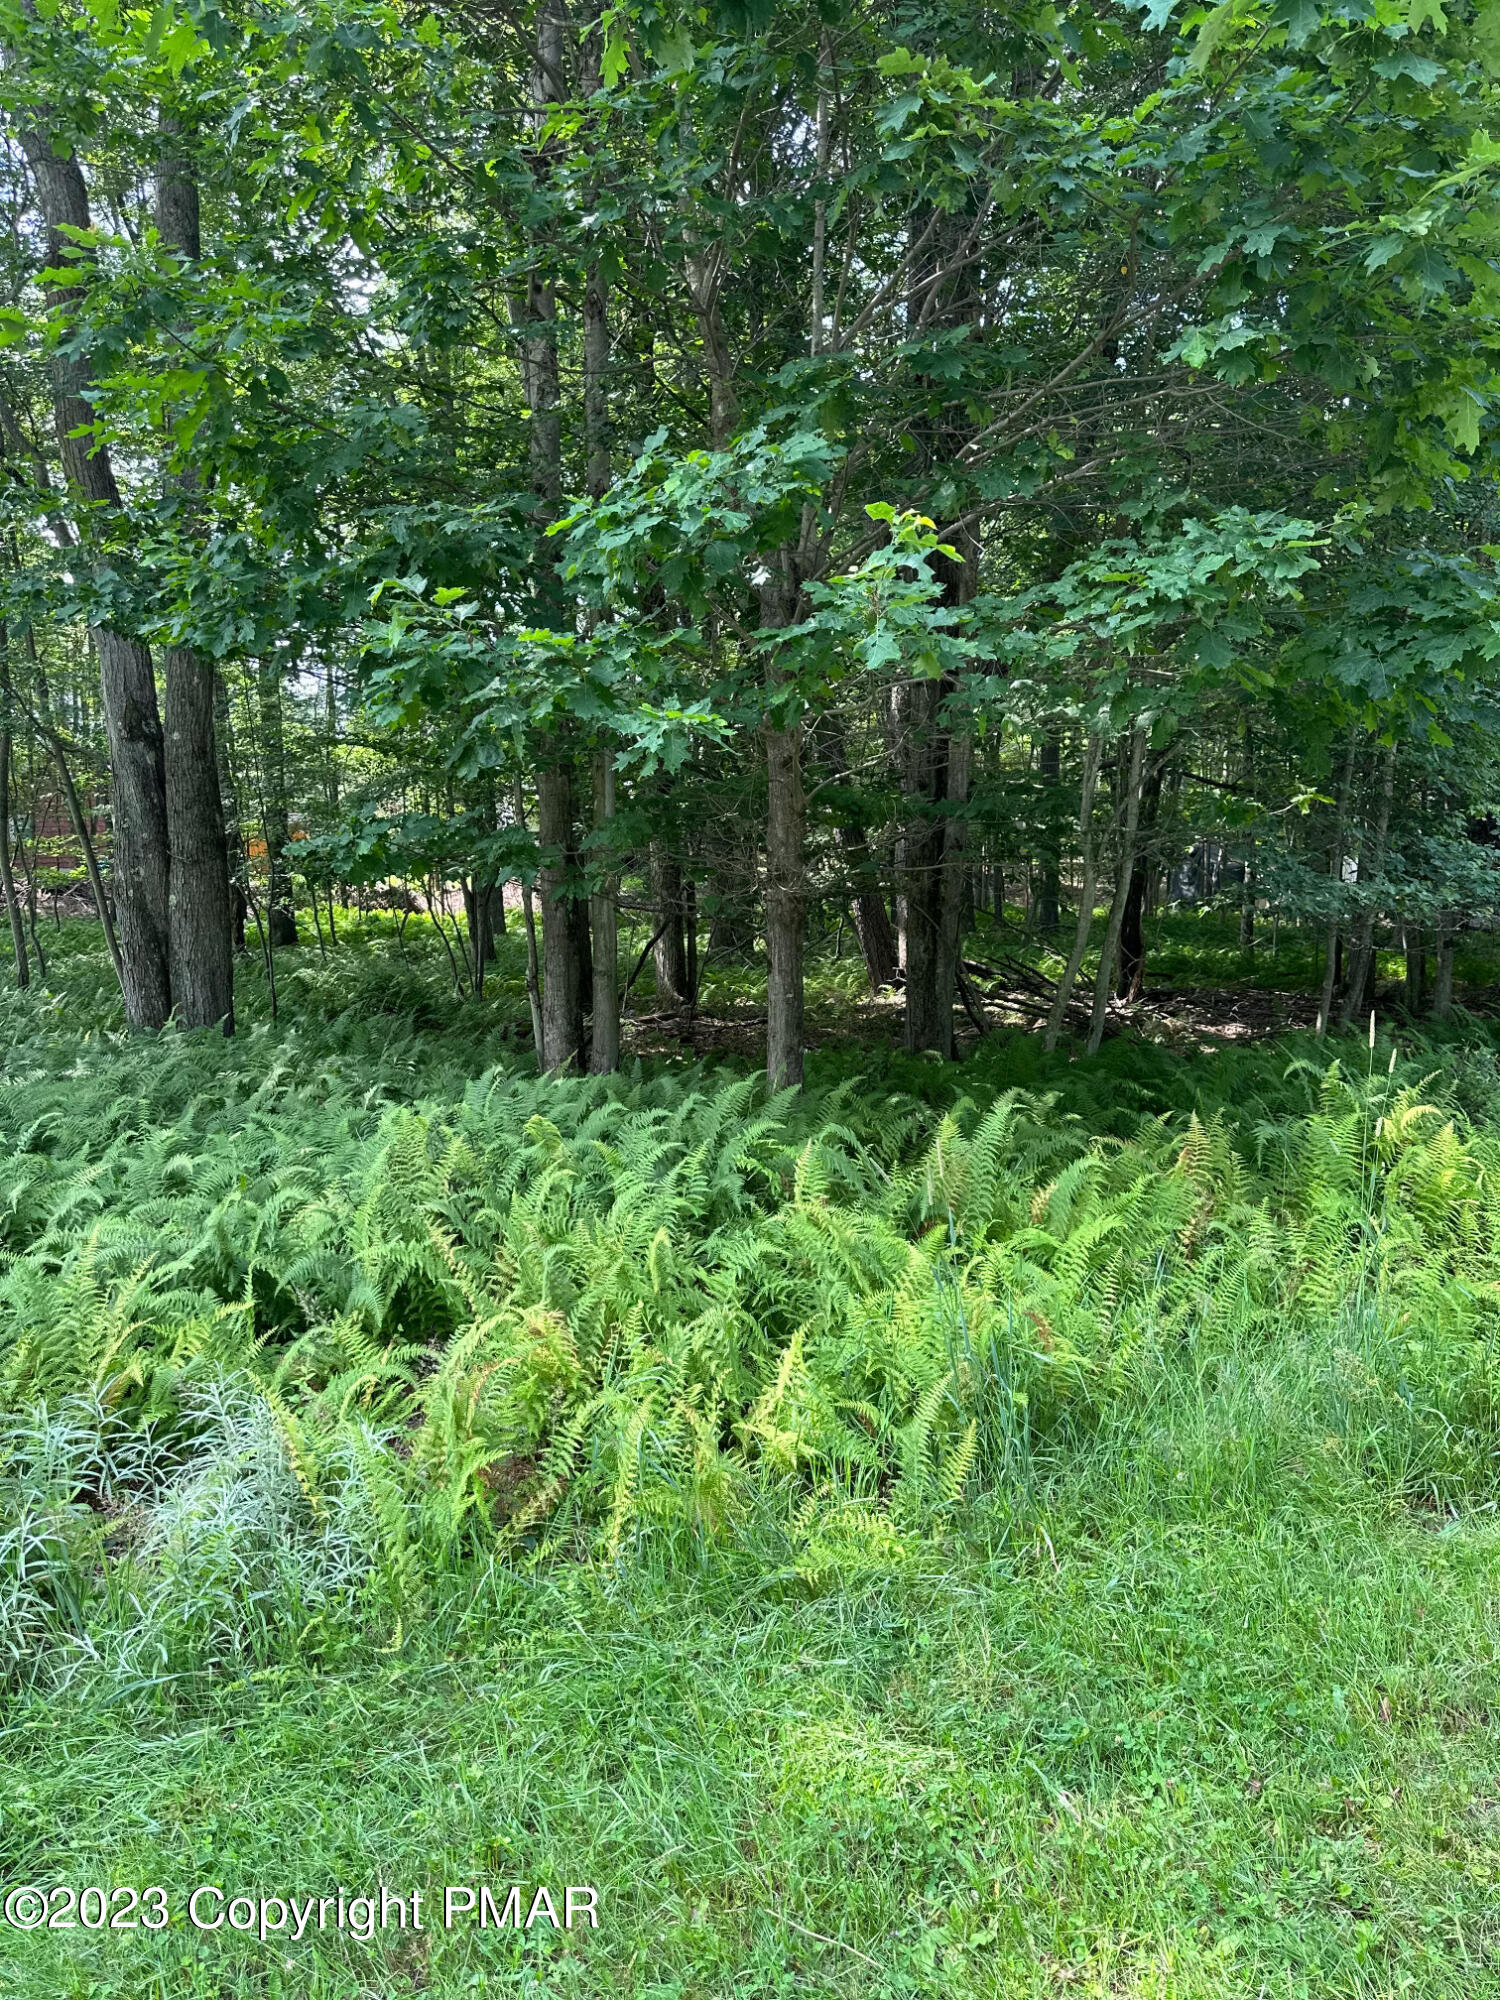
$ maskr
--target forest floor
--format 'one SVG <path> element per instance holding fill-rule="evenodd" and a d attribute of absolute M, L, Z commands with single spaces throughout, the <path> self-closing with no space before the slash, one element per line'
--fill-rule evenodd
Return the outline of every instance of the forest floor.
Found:
<path fill-rule="evenodd" d="M 472 1991 L 648 2000 L 807 1995 L 1015 2000 L 1479 2000 L 1500 1990 L 1500 1337 L 1490 1333 L 1491 1246 L 1475 1223 L 1449 1283 L 1470 1291 L 1463 1402 L 1443 1400 L 1454 1348 L 1412 1357 L 1429 1332 L 1407 1313 L 1387 1349 L 1332 1305 L 1324 1328 L 1224 1337 L 1208 1324 L 1178 1333 L 1015 1489 L 879 1536 L 852 1559 L 809 1570 L 782 1515 L 755 1510 L 721 1542 L 643 1541 L 614 1557 L 503 1561 L 469 1549 L 426 1577 L 421 1620 L 380 1629 L 316 1605 L 268 1612 L 257 1647 L 186 1665 L 138 1656 L 125 1674 L 79 1659 L 0 1680 L 0 1885 L 163 1887 L 167 1929 L 0 1928 L 0 1993 L 18 2000 L 456 2000 Z M 1251 1056 L 1232 1043 L 1284 1025 L 1267 988 L 1226 977 L 1233 948 L 1205 929 L 1167 954 L 1148 1008 L 1166 1043 L 1121 1036 L 1093 1063 L 1041 1057 L 1036 1035 L 1002 1035 L 955 1071 L 885 1053 L 886 1013 L 850 1037 L 863 1005 L 844 965 L 824 969 L 816 1003 L 821 1083 L 870 1074 L 934 1104 L 1043 1087 L 1110 1148 L 1138 1123 L 1243 1106 L 1288 1065 L 1366 1060 L 1365 1038 L 1321 1050 L 1301 1036 Z M 303 951 L 284 967 L 279 1027 L 250 981 L 234 1065 L 255 1076 L 298 1061 L 293 1036 L 317 1004 L 427 1017 L 425 1035 L 369 1053 L 341 1027 L 319 1058 L 348 1094 L 448 1098 L 504 1052 L 525 1007 L 518 966 L 504 960 L 485 1008 L 445 1000 L 430 975 L 347 974 Z M 141 1089 L 140 1055 L 100 1034 L 109 1004 L 65 931 L 52 1012 L 14 1011 L 0 1101 L 11 1216 L 27 1214 L 39 1085 Z M 423 1893 L 424 1928 L 266 1938 L 192 1928 L 186 1899 L 200 1883 L 250 1898 Z M 442 1927 L 443 1886 L 596 1888 L 598 1929 Z M 1468 1018 L 1448 1042 L 1412 1046 L 1413 1077 L 1450 1074 L 1475 1147 L 1499 1139 L 1500 1072 L 1487 1028 Z M 187 1130 L 212 1091 L 174 1083 L 163 1065 L 156 1116 Z M 725 982 L 712 1006 L 743 1011 L 748 1056 L 755 995 Z M 635 1032 L 686 1070 L 687 1050 L 643 1017 Z M 1476 1001 L 1489 968 L 1461 968 Z"/>

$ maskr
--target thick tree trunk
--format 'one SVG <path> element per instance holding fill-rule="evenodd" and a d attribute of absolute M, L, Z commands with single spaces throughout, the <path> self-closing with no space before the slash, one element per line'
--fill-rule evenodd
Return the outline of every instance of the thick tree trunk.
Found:
<path fill-rule="evenodd" d="M 99 624 L 91 632 L 99 667 L 112 774 L 113 870 L 125 1013 L 131 1027 L 160 1028 L 170 1015 L 168 840 L 162 734 L 150 651 L 129 635 Z M 59 346 L 52 363 L 54 414 L 66 482 L 81 511 L 80 528 L 83 553 L 95 547 L 121 509 L 108 448 L 89 437 L 94 415 L 83 361 Z M 48 234 L 48 268 L 63 268 L 77 256 L 77 239 L 68 232 L 90 230 L 90 216 L 85 184 L 76 152 L 61 158 L 52 143 L 45 111 L 35 106 L 37 124 L 20 132 L 21 144 L 32 169 Z M 48 285 L 47 303 L 65 315 L 79 294 L 76 285 Z"/>
<path fill-rule="evenodd" d="M 225 1035 L 233 1033 L 232 911 L 223 808 L 214 747 L 212 669 L 190 649 L 172 648 L 165 653 L 165 737 L 170 873 L 169 936 L 173 1009 L 179 1023 L 187 1028 L 221 1026 Z"/>
<path fill-rule="evenodd" d="M 169 856 L 169 970 L 173 1012 L 184 1027 L 221 1026 L 226 1035 L 233 1032 L 233 963 L 228 852 L 215 742 L 213 670 L 192 648 L 175 645 L 164 654 L 164 771 Z M 201 255 L 198 190 L 180 135 L 164 119 L 162 152 L 156 171 L 156 224 L 163 245 L 194 264 Z M 196 478 L 186 473 L 168 481 L 189 508 L 196 490 Z"/>
<path fill-rule="evenodd" d="M 1140 800 L 1140 836 L 1134 856 L 1120 931 L 1117 997 L 1131 1001 L 1139 999 L 1143 988 L 1146 958 L 1145 919 L 1149 885 L 1155 868 L 1151 845 L 1156 826 L 1165 768 L 1165 756 L 1156 759 L 1146 777 Z"/>
<path fill-rule="evenodd" d="M 682 868 L 664 839 L 652 840 L 649 858 L 652 908 L 656 939 L 652 949 L 658 1000 L 663 1007 L 675 1008 L 686 1004 L 690 997 L 688 988 Z"/>
<path fill-rule="evenodd" d="M 1435 1020 L 1446 1020 L 1451 1016 L 1454 993 L 1454 963 L 1455 935 L 1451 926 L 1445 923 L 1437 928 L 1435 978 L 1430 1016 Z"/>
<path fill-rule="evenodd" d="M 1405 929 L 1405 989 L 1404 1002 L 1407 1013 L 1414 1018 L 1421 1016 L 1426 1000 L 1426 933 L 1422 926 L 1409 922 Z"/>

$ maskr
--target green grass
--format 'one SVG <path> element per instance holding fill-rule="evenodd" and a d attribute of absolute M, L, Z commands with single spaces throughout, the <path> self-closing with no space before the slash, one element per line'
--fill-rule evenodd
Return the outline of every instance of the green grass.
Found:
<path fill-rule="evenodd" d="M 565 1996 L 1140 1996 L 1142 2000 L 1500 1995 L 1500 1067 L 1475 1023 L 1436 1040 L 1176 1051 L 1121 1038 L 1088 1063 L 998 1035 L 956 1070 L 870 1045 L 820 1052 L 804 1099 L 767 1117 L 727 1070 L 665 1060 L 611 1086 L 535 1082 L 510 959 L 483 1006 L 444 994 L 436 940 L 409 929 L 407 966 L 375 924 L 346 953 L 287 962 L 276 1029 L 252 979 L 240 1038 L 120 1039 L 88 937 L 63 930 L 46 995 L 5 1001 L 0 1147 L 0 1884 L 162 1885 L 176 1914 L 164 1933 L 0 1929 L 4 2000 L 453 2000 L 477 1990 Z M 261 1942 L 187 1927 L 186 1897 L 201 1882 L 252 1896 L 423 1892 L 427 1930 Z M 443 1884 L 597 1887 L 597 1931 L 440 1929 Z M 564 1482 L 518 1531 L 516 1503 L 578 1424 Z"/>
<path fill-rule="evenodd" d="M 767 1549 L 688 1570 L 485 1575 L 400 1657 L 333 1660 L 102 1703 L 86 1692 L 17 1704 L 0 1745 L 7 1773 L 0 1857 L 9 1880 L 163 1883 L 178 1901 L 203 1880 L 252 1893 L 422 1888 L 435 1900 L 444 1883 L 587 1883 L 600 1889 L 600 1928 L 564 1936 L 466 1931 L 272 1948 L 173 1928 L 160 1939 L 60 1933 L 6 1939 L 5 1991 L 28 1997 L 461 1995 L 476 1987 L 539 1994 L 1149 1995 L 1474 1996 L 1494 1992 L 1500 1859 L 1495 1658 L 1498 1534 L 1488 1517 L 1423 1521 L 1377 1509 L 1284 1507 L 1225 1525 L 1182 1503 L 1171 1480 L 1108 1519 L 1074 1514 L 1062 1493 L 1030 1531 L 988 1550 L 948 1542 L 918 1549 L 879 1580 L 813 1595 L 766 1592 Z"/>

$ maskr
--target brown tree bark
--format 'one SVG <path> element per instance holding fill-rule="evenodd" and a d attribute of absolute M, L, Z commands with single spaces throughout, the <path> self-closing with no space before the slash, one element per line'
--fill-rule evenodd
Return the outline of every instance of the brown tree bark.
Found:
<path fill-rule="evenodd" d="M 683 879 L 681 865 L 665 839 L 655 839 L 650 843 L 649 863 L 653 919 L 656 931 L 653 955 L 658 1000 L 666 1008 L 676 1008 L 689 1003 Z"/>
<path fill-rule="evenodd" d="M 1100 735 L 1091 733 L 1085 746 L 1078 826 L 1082 860 L 1082 875 L 1074 937 L 1068 960 L 1056 990 L 1044 1032 L 1044 1049 L 1050 1053 L 1056 1048 L 1087 945 L 1092 920 L 1097 871 L 1097 852 L 1091 823 L 1102 749 Z"/>
<path fill-rule="evenodd" d="M 1325 935 L 1324 968 L 1315 1033 L 1321 1039 L 1331 1023 L 1334 994 L 1340 971 L 1341 943 L 1341 927 L 1339 914 L 1336 909 L 1328 923 Z M 1330 878 L 1336 883 L 1342 884 L 1345 822 L 1352 779 L 1358 733 L 1357 728 L 1350 731 L 1341 783 L 1331 828 L 1329 867 Z"/>
<path fill-rule="evenodd" d="M 1041 860 L 1039 890 L 1035 928 L 1043 935 L 1055 934 L 1060 925 L 1060 858 L 1056 833 L 1050 829 L 1045 836 Z M 1039 771 L 1042 783 L 1051 794 L 1060 784 L 1060 739 L 1056 731 L 1049 731 L 1042 740 L 1039 757 Z"/>
<path fill-rule="evenodd" d="M 161 721 L 150 651 L 133 636 L 101 623 L 90 630 L 100 673 L 112 781 L 113 875 L 126 1018 L 137 1029 L 157 1029 L 166 1023 L 171 1007 L 169 960 L 169 852 Z M 81 554 L 103 548 L 122 508 L 107 446 L 86 434 L 93 425 L 86 360 L 59 343 L 52 361 L 54 416 L 66 482 L 77 511 Z M 23 115 L 20 141 L 34 176 L 47 233 L 48 268 L 63 268 L 76 256 L 76 241 L 67 231 L 88 231 L 91 219 L 83 173 L 76 154 L 63 158 L 54 147 L 46 106 L 35 105 Z M 77 334 L 68 317 L 77 296 L 77 286 L 52 284 L 46 288 L 47 303 L 63 318 L 65 343 Z"/>
<path fill-rule="evenodd" d="M 263 827 L 268 869 L 267 926 L 271 949 L 293 948 L 300 943 L 290 890 L 290 873 L 285 854 L 290 844 L 290 822 L 280 666 L 272 656 L 261 658 L 258 668 L 258 690 L 262 747 Z"/>
<path fill-rule="evenodd" d="M 4 713 L 0 715 L 0 892 L 3 896 L 12 939 L 15 983 L 21 990 L 29 987 L 30 975 L 22 913 L 15 885 L 11 841 L 11 774 L 12 740 L 10 708 L 11 693 L 9 669 L 8 632 L 4 623 L 0 621 L 0 699 L 4 704 Z"/>
<path fill-rule="evenodd" d="M 1144 923 L 1149 882 L 1155 863 L 1152 847 L 1166 765 L 1165 754 L 1152 761 L 1143 786 L 1140 805 L 1140 835 L 1134 855 L 1120 932 L 1116 996 L 1129 1002 L 1139 999 L 1143 987 L 1146 952 Z"/>
<path fill-rule="evenodd" d="M 1347 984 L 1340 1012 L 1340 1027 L 1349 1028 L 1356 1010 L 1365 1015 L 1372 1011 L 1375 968 L 1374 930 L 1376 913 L 1373 901 L 1367 901 L 1355 927 Z M 1370 846 L 1361 859 L 1360 880 L 1368 885 L 1378 882 L 1383 872 L 1386 843 L 1394 792 L 1396 749 L 1394 744 L 1388 747 L 1383 762 L 1381 788 Z"/>
<path fill-rule="evenodd" d="M 896 940 L 864 828 L 845 817 L 841 817 L 836 833 L 855 888 L 851 901 L 851 912 L 872 995 L 892 985 L 897 971 Z M 842 729 L 832 713 L 820 717 L 816 736 L 834 779 L 843 787 L 853 785 Z"/>
<path fill-rule="evenodd" d="M 593 937 L 593 992 L 592 1029 L 589 1066 L 592 1074 L 603 1075 L 618 1070 L 620 1059 L 620 1015 L 618 949 L 618 877 L 610 861 L 590 902 Z M 594 827 L 603 840 L 608 855 L 615 813 L 615 775 L 613 759 L 606 751 L 594 759 Z"/>
<path fill-rule="evenodd" d="M 801 721 L 780 723 L 772 711 L 763 727 L 768 772 L 766 912 L 768 959 L 767 1076 L 772 1090 L 801 1086 L 804 1075 L 805 804 L 801 768 Z M 794 621 L 799 591 L 794 558 L 785 549 L 768 559 L 769 577 L 760 590 L 761 628 L 766 631 L 783 629 Z M 774 650 L 767 653 L 767 694 L 773 709 L 783 681 Z"/>
<path fill-rule="evenodd" d="M 543 857 L 536 880 L 542 907 L 542 994 L 543 1068 L 551 1074 L 581 1067 L 584 1050 L 583 996 L 576 931 L 570 909 L 572 899 L 569 862 L 573 829 L 572 773 L 564 764 L 537 773 L 538 837 Z"/>
<path fill-rule="evenodd" d="M 185 1028 L 221 1026 L 226 1035 L 233 1033 L 234 1021 L 229 863 L 215 742 L 213 669 L 190 646 L 169 646 L 164 653 L 164 768 L 169 856 L 169 974 L 174 1015 Z M 155 187 L 156 224 L 163 245 L 191 264 L 201 257 L 198 187 L 182 134 L 164 118 Z M 168 480 L 188 509 L 198 488 L 191 472 Z"/>
<path fill-rule="evenodd" d="M 1096 1055 L 1101 1044 L 1125 906 L 1134 869 L 1141 802 L 1143 768 L 1149 732 L 1138 726 L 1133 732 L 1120 807 L 1122 825 L 1116 883 L 1097 968 L 1087 1052 Z"/>

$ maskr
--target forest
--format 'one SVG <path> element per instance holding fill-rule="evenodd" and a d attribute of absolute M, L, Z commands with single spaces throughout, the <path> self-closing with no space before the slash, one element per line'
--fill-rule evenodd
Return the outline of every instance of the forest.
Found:
<path fill-rule="evenodd" d="M 1358 2000 L 1500 1997 L 1500 1593 L 1500 8 L 1491 0 L 517 0 L 0 0 L 0 1882 L 0 1992 L 27 2000 L 392 2000 L 422 1994 Z M 265 1930 L 265 1898 L 414 1896 L 591 1893 L 598 1921 Z M 258 1908 L 260 1924 L 198 1925 L 198 1887 Z"/>

